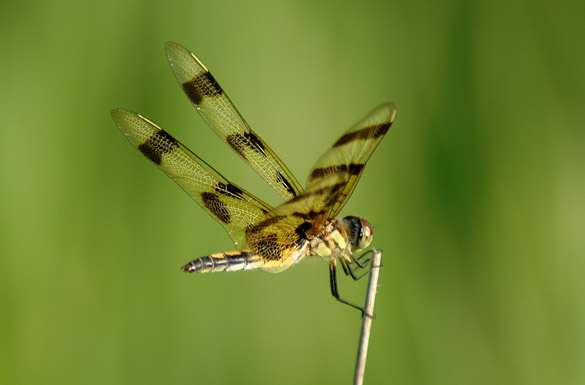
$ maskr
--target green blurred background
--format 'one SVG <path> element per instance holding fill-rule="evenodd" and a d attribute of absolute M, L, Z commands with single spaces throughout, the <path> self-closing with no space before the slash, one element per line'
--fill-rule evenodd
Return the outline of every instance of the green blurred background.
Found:
<path fill-rule="evenodd" d="M 393 100 L 399 108 L 396 123 L 373 156 L 359 186 L 342 213 L 364 215 L 376 228 L 375 246 L 385 251 L 366 376 L 366 384 L 584 384 L 585 376 L 585 4 L 581 1 L 440 1 L 380 1 L 376 2 L 312 1 L 104 1 L 88 3 L 62 0 L 0 3 L 0 115 L 1 121 L 0 186 L 0 384 L 340 384 L 351 383 L 361 317 L 330 297 L 326 262 L 314 259 L 278 275 L 261 272 L 191 276 L 182 275 L 178 267 L 195 257 L 232 248 L 230 238 L 189 197 L 131 147 L 110 118 L 109 110 L 120 106 L 142 113 L 161 125 L 231 179 L 275 205 L 280 199 L 204 126 L 177 84 L 166 62 L 163 43 L 173 39 L 198 54 L 249 122 L 303 182 L 312 164 L 342 132 L 382 101 Z M 366 284 L 340 277 L 343 296 L 361 302 Z"/>

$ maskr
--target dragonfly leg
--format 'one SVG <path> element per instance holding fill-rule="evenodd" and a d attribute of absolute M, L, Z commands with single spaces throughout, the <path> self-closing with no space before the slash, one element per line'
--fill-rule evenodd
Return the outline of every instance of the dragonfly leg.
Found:
<path fill-rule="evenodd" d="M 337 282 L 337 277 L 336 270 L 337 260 L 333 258 L 330 263 L 330 278 L 331 292 L 335 299 L 340 302 L 350 306 L 361 311 L 362 315 L 366 314 L 365 309 L 346 300 L 340 297 Z M 343 267 L 343 261 L 342 264 Z"/>
<path fill-rule="evenodd" d="M 358 258 L 352 257 L 353 261 L 361 268 L 363 268 L 371 261 L 371 257 L 367 258 L 370 254 L 374 255 L 372 250 L 368 250 L 360 255 Z"/>

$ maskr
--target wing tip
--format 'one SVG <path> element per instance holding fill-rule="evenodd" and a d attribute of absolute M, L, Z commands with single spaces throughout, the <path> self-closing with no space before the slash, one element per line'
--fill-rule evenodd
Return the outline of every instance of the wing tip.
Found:
<path fill-rule="evenodd" d="M 123 108 L 115 108 L 110 111 L 111 116 L 116 123 L 118 123 L 128 119 L 130 117 L 139 117 L 139 114 L 136 113 L 130 110 Z"/>
<path fill-rule="evenodd" d="M 165 44 L 165 50 L 167 54 L 167 57 L 175 56 L 175 52 L 183 52 L 187 51 L 183 46 L 176 42 L 172 41 L 167 41 Z"/>
<path fill-rule="evenodd" d="M 189 50 L 180 44 L 169 40 L 165 45 L 165 49 L 169 63 L 178 80 L 182 82 L 189 79 L 183 79 L 183 75 L 192 75 L 192 72 L 196 72 L 192 67 L 195 63 L 195 68 L 198 66 L 202 68 L 205 72 L 209 72 L 203 63 Z"/>
<path fill-rule="evenodd" d="M 115 108 L 110 111 L 110 113 L 112 118 L 119 126 L 119 122 L 120 122 L 125 119 L 126 116 L 130 113 L 132 113 L 130 111 L 122 108 Z"/>
<path fill-rule="evenodd" d="M 397 108 L 395 103 L 393 102 L 385 102 L 378 107 L 377 110 L 384 110 L 388 117 L 387 119 L 388 123 L 393 123 L 396 118 L 397 112 Z"/>

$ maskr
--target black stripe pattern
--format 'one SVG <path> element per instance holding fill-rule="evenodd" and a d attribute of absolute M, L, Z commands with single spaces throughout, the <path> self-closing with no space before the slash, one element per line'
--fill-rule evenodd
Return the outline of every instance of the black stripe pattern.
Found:
<path fill-rule="evenodd" d="M 317 168 L 312 171 L 310 175 L 309 180 L 313 180 L 323 178 L 327 176 L 341 171 L 346 172 L 351 176 L 354 176 L 360 174 L 365 166 L 364 164 L 358 164 L 352 163 L 350 164 L 342 164 L 330 166 L 323 168 Z"/>
<path fill-rule="evenodd" d="M 213 96 L 218 95 L 222 93 L 222 89 L 209 72 L 204 72 L 197 75 L 190 81 L 183 83 L 182 87 L 185 93 L 194 105 L 198 105 L 200 104 L 204 96 Z"/>
<path fill-rule="evenodd" d="M 215 188 L 215 191 L 226 196 L 246 201 L 246 199 L 243 194 L 244 194 L 242 190 L 231 183 L 225 184 L 219 181 Z"/>
<path fill-rule="evenodd" d="M 181 268 L 184 272 L 190 273 L 199 272 L 206 272 L 230 270 L 230 267 L 239 266 L 239 269 L 232 269 L 235 271 L 244 269 L 250 258 L 250 253 L 245 251 L 241 251 L 234 254 L 229 254 L 225 253 L 206 256 L 198 258 L 185 265 Z"/>
<path fill-rule="evenodd" d="M 142 144 L 138 148 L 141 152 L 155 164 L 160 166 L 162 161 L 162 156 L 173 151 L 179 147 L 175 139 L 170 135 L 164 131 L 161 130 L 152 135 Z"/>
<path fill-rule="evenodd" d="M 250 132 L 242 134 L 237 133 L 226 136 L 226 141 L 230 147 L 232 147 L 242 158 L 246 159 L 246 152 L 248 149 L 258 153 L 265 157 L 266 157 L 264 146 L 261 140 L 257 136 Z"/>
<path fill-rule="evenodd" d="M 228 209 L 226 205 L 220 200 L 219 196 L 214 193 L 208 192 L 202 192 L 201 195 L 202 201 L 205 207 L 217 218 L 222 222 L 228 224 L 231 222 L 231 217 Z"/>
<path fill-rule="evenodd" d="M 357 140 L 365 140 L 373 138 L 377 138 L 385 134 L 388 130 L 392 123 L 389 122 L 378 125 L 368 127 L 361 129 L 357 131 L 351 132 L 344 135 L 332 146 L 334 147 L 338 147 Z"/>
<path fill-rule="evenodd" d="M 286 189 L 293 197 L 296 196 L 296 193 L 293 187 L 289 181 L 279 172 L 277 170 L 277 183 L 281 185 L 285 186 Z"/>

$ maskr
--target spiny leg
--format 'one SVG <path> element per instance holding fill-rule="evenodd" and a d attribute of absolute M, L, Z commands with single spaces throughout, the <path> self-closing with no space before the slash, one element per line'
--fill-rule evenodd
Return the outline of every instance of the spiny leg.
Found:
<path fill-rule="evenodd" d="M 340 297 L 338 289 L 336 273 L 336 259 L 332 259 L 330 263 L 330 279 L 331 291 L 336 300 L 342 303 L 350 306 L 361 311 L 363 315 L 365 313 L 365 309 L 346 300 Z"/>
<path fill-rule="evenodd" d="M 366 268 L 366 264 L 358 263 L 357 260 L 352 256 L 350 256 L 353 261 L 349 261 L 344 258 L 340 258 L 339 261 L 343 269 L 345 274 L 351 276 L 354 281 L 359 280 L 370 273 L 372 269 L 371 265 L 366 271 L 359 275 L 356 274 L 357 269 Z M 353 265 L 358 265 L 356 266 Z"/>
<path fill-rule="evenodd" d="M 355 281 L 359 280 L 366 276 L 370 274 L 374 266 L 370 265 L 364 272 L 360 274 L 356 274 L 356 271 L 361 268 L 363 268 L 359 266 L 357 267 L 352 267 L 352 264 L 348 264 L 347 267 L 349 274 Z"/>
<path fill-rule="evenodd" d="M 369 254 L 373 254 L 373 250 L 368 250 L 358 257 L 356 258 L 352 256 L 351 257 L 354 263 L 358 265 L 359 267 L 360 268 L 364 268 L 371 260 L 371 256 L 370 258 L 366 258 Z"/>
<path fill-rule="evenodd" d="M 343 262 L 347 263 L 347 267 L 344 268 L 345 273 L 350 275 L 356 281 L 370 274 L 373 268 L 374 268 L 371 264 L 371 258 L 365 259 L 366 255 L 373 254 L 373 250 L 369 250 L 358 257 L 357 258 L 351 257 L 357 266 L 356 268 L 352 263 L 348 263 L 344 260 L 341 260 L 342 264 Z M 368 263 L 370 263 L 369 267 L 366 271 L 359 275 L 356 274 L 356 271 L 361 268 L 365 268 Z M 382 265 L 378 266 L 381 267 Z"/>
<path fill-rule="evenodd" d="M 343 258 L 340 258 L 339 261 L 343 269 L 345 275 L 352 275 L 353 278 L 353 275 L 349 268 L 349 265 L 348 261 Z"/>

